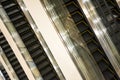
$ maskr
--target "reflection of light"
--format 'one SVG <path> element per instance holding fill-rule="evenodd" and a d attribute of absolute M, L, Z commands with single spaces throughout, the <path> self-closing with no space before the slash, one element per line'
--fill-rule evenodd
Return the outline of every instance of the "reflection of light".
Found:
<path fill-rule="evenodd" d="M 105 34 L 107 30 L 105 29 L 107 28 L 104 28 L 99 30 L 97 29 L 93 29 L 95 30 L 95 34 L 99 37 L 103 36 L 104 34 L 104 32 Z"/>
<path fill-rule="evenodd" d="M 94 19 L 93 20 L 94 25 L 95 24 L 99 23 L 101 19 L 100 18 L 96 18 Z"/>
<path fill-rule="evenodd" d="M 31 26 L 35 31 L 36 27 L 33 23 L 30 23 Z"/>
<path fill-rule="evenodd" d="M 96 36 L 99 36 L 99 31 L 96 29 L 94 29 Z"/>
<path fill-rule="evenodd" d="M 2 79 L 5 80 L 5 79 L 2 72 L 1 71 L 0 69 L 0 80 Z"/>
<path fill-rule="evenodd" d="M 107 32 L 106 28 L 105 27 L 104 29 L 101 30 L 105 33 Z"/>
<path fill-rule="evenodd" d="M 83 3 L 89 2 L 91 0 L 83 0 Z"/>
<path fill-rule="evenodd" d="M 95 24 L 99 22 L 96 18 L 95 20 L 94 18 L 93 23 L 95 23 Z"/>
<path fill-rule="evenodd" d="M 74 47 L 73 45 L 69 45 L 68 47 L 71 52 L 73 51 Z"/>
<path fill-rule="evenodd" d="M 59 18 L 58 16 L 54 16 L 52 17 L 53 21 L 54 21 Z"/>
<path fill-rule="evenodd" d="M 12 33 L 12 37 L 16 38 L 17 34 L 18 33 L 14 32 Z"/>
<path fill-rule="evenodd" d="M 64 40 L 66 40 L 68 36 L 67 33 L 69 32 L 65 31 L 63 32 L 61 32 L 61 36 L 62 36 Z"/>
<path fill-rule="evenodd" d="M 50 6 L 46 6 L 47 10 L 51 11 L 52 9 L 53 11 L 54 5 L 48 5 Z"/>
<path fill-rule="evenodd" d="M 99 23 L 99 20 L 97 19 L 93 19 L 93 23 L 95 24 Z"/>
<path fill-rule="evenodd" d="M 68 38 L 69 36 L 67 31 L 63 31 L 65 32 L 61 32 L 61 35 L 64 40 L 65 41 L 69 42 Z M 68 47 L 71 52 L 72 52 L 74 48 L 73 44 L 69 44 Z"/>
<path fill-rule="evenodd" d="M 85 13 L 87 18 L 91 17 L 90 16 L 87 9 L 85 8 L 83 8 L 84 13 Z"/>
<path fill-rule="evenodd" d="M 27 11 L 29 10 L 22 4 L 24 3 L 20 3 L 21 6 L 20 6 L 22 10 Z"/>

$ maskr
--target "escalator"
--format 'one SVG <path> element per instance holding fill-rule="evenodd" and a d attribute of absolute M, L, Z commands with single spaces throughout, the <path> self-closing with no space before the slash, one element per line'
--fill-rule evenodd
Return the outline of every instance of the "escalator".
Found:
<path fill-rule="evenodd" d="M 20 64 L 12 50 L 5 38 L 3 34 L 2 33 L 1 31 L 0 33 L 0 45 L 4 52 L 7 58 L 11 64 L 19 79 L 22 80 L 28 80 L 28 79 L 25 73 Z"/>
<path fill-rule="evenodd" d="M 71 16 L 71 17 L 75 23 L 75 24 L 80 32 L 80 33 L 84 40 L 88 48 L 95 60 L 105 79 L 106 80 L 119 80 L 118 76 L 115 71 L 113 67 L 107 57 L 97 38 L 96 37 L 96 36 L 93 31 L 84 14 L 80 6 L 79 5 L 78 1 L 76 0 L 63 0 L 64 2 L 64 4 L 63 4 L 68 10 Z M 100 1 L 102 0 L 98 0 Z"/>
<path fill-rule="evenodd" d="M 27 20 L 25 16 L 20 8 L 20 7 L 16 1 L 17 0 L 0 0 L 1 4 L 3 8 L 6 12 L 8 16 L 13 24 L 16 30 L 20 36 L 27 49 L 36 65 L 41 74 L 42 78 L 45 80 L 59 80 L 59 78 L 51 63 L 44 50 L 42 46 L 36 36 Z"/>
<path fill-rule="evenodd" d="M 99 0 L 94 0 L 92 1 L 94 6 L 95 6 L 96 10 L 101 18 L 102 18 L 102 20 L 110 36 L 112 40 L 119 52 L 120 52 L 120 42 L 119 44 L 120 40 L 120 36 L 119 38 L 120 34 L 120 9 L 116 1 L 117 0 L 105 0 L 97 1 Z"/>
<path fill-rule="evenodd" d="M 6 71 L 4 68 L 1 68 L 1 71 L 5 79 L 6 80 L 11 80 Z"/>

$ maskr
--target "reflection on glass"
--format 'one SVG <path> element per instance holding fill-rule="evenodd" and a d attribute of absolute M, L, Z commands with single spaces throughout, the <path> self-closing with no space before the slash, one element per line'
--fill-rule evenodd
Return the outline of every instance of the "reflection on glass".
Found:
<path fill-rule="evenodd" d="M 70 53 L 71 54 L 69 54 L 75 63 L 78 68 L 78 69 L 80 73 L 81 74 L 82 74 L 84 79 L 89 80 L 104 80 L 104 79 L 100 72 L 99 71 L 98 67 L 97 67 L 95 62 L 90 54 L 90 53 L 83 39 L 82 38 L 80 33 L 79 32 L 79 31 L 75 25 L 68 12 L 65 8 L 63 4 L 62 0 L 42 0 L 43 6 L 44 6 L 46 11 L 50 17 L 53 22 L 54 26 L 55 24 L 55 29 L 59 32 L 57 33 L 61 35 L 60 36 L 63 41 L 63 42 Z"/>

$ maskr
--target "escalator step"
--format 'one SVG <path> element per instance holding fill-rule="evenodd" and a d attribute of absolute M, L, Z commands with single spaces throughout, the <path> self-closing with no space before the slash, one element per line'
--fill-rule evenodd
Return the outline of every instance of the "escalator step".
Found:
<path fill-rule="evenodd" d="M 103 56 L 100 52 L 97 51 L 97 52 L 92 53 L 96 61 L 98 62 L 102 60 Z"/>
<path fill-rule="evenodd" d="M 91 40 L 93 38 L 93 34 L 92 34 L 88 31 L 86 29 L 86 32 L 82 34 L 82 38 L 83 37 L 85 41 Z"/>
<path fill-rule="evenodd" d="M 28 46 L 32 46 L 32 45 L 37 43 L 37 40 L 32 38 L 33 39 L 28 40 L 28 42 L 24 43 Z"/>
<path fill-rule="evenodd" d="M 24 17 L 20 15 L 16 17 L 11 19 L 11 21 L 15 21 Z"/>
<path fill-rule="evenodd" d="M 66 5 L 66 6 L 70 13 L 71 12 L 72 12 L 78 9 L 76 5 L 73 5 L 76 3 L 72 2 L 68 5 Z"/>
<path fill-rule="evenodd" d="M 39 60 L 39 63 L 42 63 L 38 65 L 38 68 L 41 70 L 46 67 L 49 67 L 49 63 L 47 61 L 41 62 Z M 43 60 L 45 60 L 44 58 Z M 41 59 L 41 61 L 42 61 L 42 60 Z M 36 64 L 37 64 L 37 63 L 36 62 Z"/>
<path fill-rule="evenodd" d="M 33 38 L 31 37 L 35 34 L 25 32 L 26 34 L 21 33 L 23 34 L 22 39 L 24 40 L 26 39 Z"/>
<path fill-rule="evenodd" d="M 24 18 L 19 18 L 20 16 L 23 17 L 20 15 L 17 16 L 13 18 L 11 18 L 11 21 L 14 22 L 12 23 L 16 25 L 20 23 L 19 22 L 25 21 Z"/>
<path fill-rule="evenodd" d="M 4 36 L 0 34 L 0 39 L 3 39 L 4 37 Z"/>
<path fill-rule="evenodd" d="M 24 75 L 22 72 L 19 76 L 20 80 L 27 80 L 29 79 L 25 76 L 27 75 Z"/>
<path fill-rule="evenodd" d="M 80 32 L 82 32 L 88 30 L 89 27 L 87 26 L 83 23 L 79 23 L 78 25 L 77 23 L 77 27 Z"/>
<path fill-rule="evenodd" d="M 2 47 L 5 48 L 9 48 L 9 46 L 10 45 L 6 44 Z"/>
<path fill-rule="evenodd" d="M 35 50 L 40 48 L 40 45 L 38 44 L 34 44 L 36 45 L 30 46 L 28 50 L 31 51 Z"/>
<path fill-rule="evenodd" d="M 48 74 L 44 76 L 43 76 L 45 80 L 53 80 L 54 77 L 56 79 L 54 80 L 58 80 L 58 78 L 54 76 L 57 76 L 54 74 Z"/>
<path fill-rule="evenodd" d="M 52 72 L 52 68 L 50 67 L 45 67 L 45 68 L 41 70 L 41 72 L 43 76 L 48 74 L 48 73 Z"/>
<path fill-rule="evenodd" d="M 105 74 L 105 79 L 108 80 L 114 79 L 115 80 L 119 80 L 114 78 L 114 77 L 115 77 L 111 72 L 107 71 L 103 72 L 104 76 Z"/>
<path fill-rule="evenodd" d="M 6 53 L 8 53 L 12 51 L 10 50 L 12 49 L 8 48 L 3 51 Z"/>
<path fill-rule="evenodd" d="M 66 3 L 72 1 L 70 0 L 63 0 L 65 4 Z"/>
<path fill-rule="evenodd" d="M 15 61 L 12 63 L 10 63 L 14 66 L 20 65 L 18 61 Z"/>
<path fill-rule="evenodd" d="M 35 48 L 31 50 L 28 48 L 29 52 L 30 52 L 31 56 L 35 54 L 33 53 L 37 54 L 35 53 L 40 52 L 42 51 L 39 49 L 41 47 L 36 47 L 38 48 Z M 42 53 L 38 54 L 41 55 L 41 54 Z M 30 46 L 29 45 L 29 47 L 30 47 Z"/>
<path fill-rule="evenodd" d="M 3 9 L 8 9 L 12 7 L 16 6 L 16 4 L 12 3 L 3 7 L 5 8 Z"/>
<path fill-rule="evenodd" d="M 15 72 L 18 74 L 22 74 L 23 72 L 24 71 L 20 69 Z"/>
<path fill-rule="evenodd" d="M 8 1 L 6 0 L 1 0 L 0 2 L 2 3 Z"/>
<path fill-rule="evenodd" d="M 91 42 L 87 43 L 87 45 L 90 51 L 92 51 L 98 48 L 99 47 L 96 43 L 91 40 Z"/>
<path fill-rule="evenodd" d="M 0 1 L 4 6 L 10 4 L 11 2 L 11 0 L 0 0 Z"/>
<path fill-rule="evenodd" d="M 82 17 L 81 13 L 77 12 L 74 14 L 72 14 L 72 18 L 74 19 L 76 23 L 83 19 L 83 15 Z"/>
<path fill-rule="evenodd" d="M 106 70 L 109 66 L 104 62 L 101 60 L 102 61 L 98 63 L 99 66 L 102 71 L 102 72 Z"/>
<path fill-rule="evenodd" d="M 16 61 L 16 56 L 14 56 L 8 59 L 10 60 L 8 61 L 12 62 Z"/>
<path fill-rule="evenodd" d="M 19 12 L 19 10 L 17 9 L 14 10 L 8 13 L 9 16 Z"/>
<path fill-rule="evenodd" d="M 26 22 L 24 21 L 20 22 L 14 26 L 17 27 L 15 28 L 20 27 L 26 24 Z"/>
<path fill-rule="evenodd" d="M 14 69 L 17 70 L 21 69 L 21 66 L 14 66 Z"/>
<path fill-rule="evenodd" d="M 31 30 L 30 29 L 29 27 L 24 27 L 24 29 L 20 29 L 19 32 L 19 33 L 23 33 L 27 31 L 27 30 Z"/>
<path fill-rule="evenodd" d="M 37 59 L 38 57 L 43 56 L 45 55 L 42 55 L 43 51 L 41 50 L 35 50 L 35 52 L 31 55 L 32 57 Z M 41 54 L 41 55 L 40 56 L 40 54 Z"/>
<path fill-rule="evenodd" d="M 0 43 L 1 44 L 5 44 L 6 42 L 6 40 L 2 40 Z"/>
<path fill-rule="evenodd" d="M 9 58 L 15 55 L 14 54 L 12 51 L 7 54 L 8 58 Z"/>

